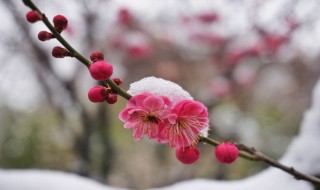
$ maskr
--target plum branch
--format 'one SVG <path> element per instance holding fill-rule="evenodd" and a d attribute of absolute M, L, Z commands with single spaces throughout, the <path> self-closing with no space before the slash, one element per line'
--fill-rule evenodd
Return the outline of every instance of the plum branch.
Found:
<path fill-rule="evenodd" d="M 249 147 L 243 144 L 238 143 L 234 143 L 240 151 L 239 156 L 245 159 L 252 161 L 259 161 L 282 170 L 293 176 L 299 180 L 305 180 L 316 184 L 320 184 L 320 179 L 316 177 L 302 173 L 293 168 L 282 164 L 261 152 L 256 150 L 255 148 Z M 76 50 L 62 37 L 60 33 L 49 21 L 45 14 L 41 12 L 39 8 L 30 0 L 22 0 L 25 5 L 31 9 L 40 13 L 42 17 L 42 21 L 46 26 L 52 33 L 54 38 L 56 38 L 69 52 L 71 57 L 74 57 L 88 68 L 89 68 L 92 62 L 86 58 Z M 113 80 L 109 79 L 102 82 L 104 86 L 109 85 L 114 91 L 125 99 L 130 100 L 132 96 L 125 91 L 120 87 L 119 87 Z M 206 143 L 215 147 L 221 144 L 221 143 L 217 141 L 207 137 L 202 136 L 198 136 L 199 141 Z"/>

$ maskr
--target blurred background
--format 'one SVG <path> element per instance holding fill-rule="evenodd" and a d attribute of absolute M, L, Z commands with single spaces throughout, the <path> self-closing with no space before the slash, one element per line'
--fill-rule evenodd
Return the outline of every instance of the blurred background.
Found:
<path fill-rule="evenodd" d="M 62 34 L 77 50 L 87 57 L 95 50 L 103 51 L 106 60 L 114 65 L 114 77 L 120 77 L 123 81 L 123 88 L 128 89 L 129 84 L 146 76 L 156 76 L 178 83 L 195 98 L 208 106 L 213 127 L 210 132 L 210 136 L 219 139 L 239 141 L 260 150 L 277 159 L 282 155 L 293 136 L 298 133 L 300 121 L 304 110 L 309 106 L 311 91 L 320 74 L 320 27 L 319 2 L 315 0 L 304 1 L 300 0 L 160 0 L 91 0 L 47 1 L 33 0 L 50 20 L 57 14 L 61 14 L 69 18 L 69 26 Z M 194 165 L 184 165 L 175 159 L 174 150 L 147 140 L 133 142 L 131 131 L 124 129 L 118 118 L 118 112 L 124 108 L 126 101 L 122 98 L 114 105 L 90 103 L 87 97 L 88 90 L 96 84 L 85 67 L 79 62 L 72 58 L 57 59 L 51 58 L 51 49 L 59 43 L 55 40 L 43 43 L 37 39 L 38 32 L 46 29 L 42 23 L 30 24 L 25 21 L 25 15 L 28 10 L 21 1 L 1 0 L 0 9 L 1 22 L 0 29 L 0 119 L 0 167 L 9 169 L 18 168 L 32 168 L 49 169 L 66 171 L 89 177 L 114 186 L 142 189 L 167 185 L 178 181 L 196 178 L 221 179 L 241 179 L 261 171 L 266 165 L 239 159 L 232 165 L 221 165 L 214 159 L 213 147 L 200 145 L 201 157 Z"/>

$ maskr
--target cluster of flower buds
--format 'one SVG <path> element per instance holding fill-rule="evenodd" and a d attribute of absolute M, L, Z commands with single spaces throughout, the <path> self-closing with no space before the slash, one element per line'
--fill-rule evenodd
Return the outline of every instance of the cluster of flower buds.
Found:
<path fill-rule="evenodd" d="M 104 55 L 98 51 L 94 51 L 90 56 L 91 61 L 93 62 L 89 67 L 89 71 L 93 79 L 100 81 L 104 81 L 109 79 L 113 73 L 113 69 L 112 65 L 104 61 Z M 89 90 L 88 95 L 89 100 L 95 103 L 105 101 L 110 104 L 113 104 L 117 102 L 117 94 L 108 84 L 106 87 L 102 86 L 96 86 Z M 65 16 L 61 15 L 56 15 L 53 19 L 53 25 L 55 30 L 60 33 L 66 29 L 68 25 L 68 20 Z M 52 49 L 52 56 L 56 58 L 63 58 L 68 56 L 72 57 L 73 55 L 65 48 L 57 46 Z M 34 11 L 30 11 L 26 14 L 26 18 L 28 22 L 33 23 L 43 20 L 44 16 L 37 11 L 33 10 Z M 41 41 L 46 41 L 55 38 L 54 34 L 46 31 L 40 31 L 38 34 L 38 39 Z M 123 82 L 118 78 L 113 78 L 113 82 L 119 86 Z"/>
<path fill-rule="evenodd" d="M 55 30 L 59 33 L 60 33 L 67 28 L 68 24 L 68 19 L 62 15 L 56 15 L 53 19 L 53 23 Z M 67 56 L 72 56 L 72 54 L 66 49 L 62 47 L 57 46 L 52 49 L 52 56 L 56 58 L 63 58 Z M 28 22 L 33 23 L 43 20 L 43 18 L 44 16 L 37 11 L 33 10 L 34 11 L 30 11 L 26 14 L 26 18 Z M 46 31 L 40 31 L 38 34 L 38 39 L 41 41 L 47 41 L 51 39 L 55 38 L 54 34 Z"/>
<path fill-rule="evenodd" d="M 90 56 L 90 58 L 93 63 L 90 65 L 89 70 L 90 74 L 92 78 L 98 81 L 104 81 L 109 79 L 113 73 L 113 68 L 111 64 L 107 62 L 104 61 L 104 56 L 101 52 L 97 51 L 94 51 Z M 101 86 L 96 86 L 89 90 L 88 95 L 89 100 L 94 103 L 102 102 L 105 101 L 110 104 L 113 104 L 117 102 L 117 94 L 108 84 L 107 87 Z M 121 79 L 117 78 L 112 79 L 118 86 L 122 83 Z"/>
<path fill-rule="evenodd" d="M 88 93 L 88 98 L 91 102 L 95 103 L 99 103 L 105 101 L 110 104 L 113 104 L 117 102 L 117 96 L 116 92 L 112 91 L 113 90 L 109 87 L 106 87 L 98 85 L 90 89 Z"/>
<path fill-rule="evenodd" d="M 109 104 L 113 104 L 117 102 L 117 94 L 115 91 L 114 92 L 110 86 L 105 87 L 103 86 L 98 85 L 90 89 L 88 93 L 88 98 L 91 102 L 95 103 L 99 103 L 105 101 Z M 116 84 L 120 84 L 123 82 L 118 78 L 114 78 L 113 80 Z"/>

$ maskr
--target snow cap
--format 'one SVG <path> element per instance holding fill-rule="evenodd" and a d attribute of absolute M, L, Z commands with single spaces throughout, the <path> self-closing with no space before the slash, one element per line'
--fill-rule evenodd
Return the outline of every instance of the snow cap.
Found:
<path fill-rule="evenodd" d="M 173 82 L 159 78 L 158 78 L 151 76 L 152 77 L 147 77 L 140 80 L 131 84 L 130 85 L 130 89 L 129 87 L 128 93 L 134 96 L 135 95 L 146 92 L 162 96 L 166 96 L 175 104 L 180 101 L 188 99 L 189 100 L 193 100 L 193 97 L 179 85 Z"/>

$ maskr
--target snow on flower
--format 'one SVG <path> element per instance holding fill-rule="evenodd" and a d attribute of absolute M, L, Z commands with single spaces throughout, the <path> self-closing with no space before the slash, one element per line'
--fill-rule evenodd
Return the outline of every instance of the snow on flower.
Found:
<path fill-rule="evenodd" d="M 193 99 L 191 95 L 186 91 L 182 89 L 179 85 L 170 81 L 159 78 L 153 77 L 147 77 L 131 84 L 128 93 L 134 96 L 135 95 L 147 92 L 147 93 L 151 93 L 155 95 L 165 96 L 169 98 L 174 104 L 182 100 L 188 99 L 191 100 Z"/>
<path fill-rule="evenodd" d="M 147 136 L 150 138 L 162 143 L 167 143 L 168 141 L 170 147 L 191 146 L 198 141 L 198 135 L 204 136 L 208 136 L 209 125 L 208 124 L 208 112 L 206 107 L 201 103 L 193 100 L 189 93 L 184 90 L 178 85 L 172 82 L 160 78 L 152 77 L 147 77 L 130 85 L 128 92 L 132 97 L 128 102 L 127 106 L 119 115 L 120 119 L 125 123 L 124 128 L 132 128 L 134 133 L 133 136 L 135 140 L 140 140 L 143 136 Z"/>
<path fill-rule="evenodd" d="M 171 106 L 171 101 L 166 97 L 162 96 L 158 96 L 148 93 L 143 93 L 132 97 L 128 102 L 127 106 L 124 110 L 120 112 L 119 116 L 122 121 L 125 122 L 124 128 L 131 128 L 133 131 L 133 136 L 134 140 L 139 140 L 145 136 L 145 135 L 152 139 L 154 139 L 160 142 L 165 142 L 165 139 L 161 138 L 160 131 L 159 127 L 168 113 L 168 107 Z"/>
<path fill-rule="evenodd" d="M 202 130 L 208 127 L 208 112 L 206 107 L 201 103 L 196 101 L 190 100 L 183 100 L 174 106 L 171 113 L 166 120 L 164 130 L 167 136 L 170 147 L 187 147 L 196 145 L 198 142 L 198 136 Z"/>

